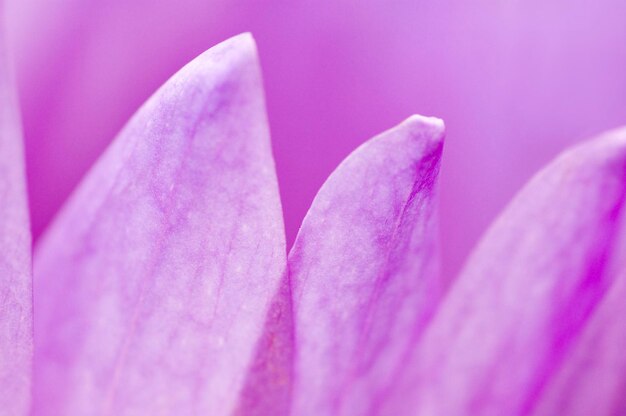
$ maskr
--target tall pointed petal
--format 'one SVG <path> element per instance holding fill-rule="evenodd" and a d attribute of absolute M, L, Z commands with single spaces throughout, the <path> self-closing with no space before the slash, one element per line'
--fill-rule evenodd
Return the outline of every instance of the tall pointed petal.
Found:
<path fill-rule="evenodd" d="M 32 318 L 31 240 L 29 227 L 21 131 L 14 88 L 11 84 L 8 61 L 2 36 L 2 12 L 0 9 L 0 414 L 13 415 L 26 415 L 30 405 L 33 343 Z"/>
<path fill-rule="evenodd" d="M 417 370 L 411 378 L 415 393 L 399 392 L 416 414 L 493 415 L 525 415 L 532 412 L 554 373 L 569 360 L 568 354 L 614 279 L 610 264 L 616 253 L 617 223 L 623 209 L 626 186 L 626 130 L 614 132 L 568 151 L 536 176 L 521 192 L 499 218 L 485 236 L 432 321 L 412 362 Z M 395 409 L 388 407 L 387 411 L 390 415 Z"/>
<path fill-rule="evenodd" d="M 294 310 L 296 334 L 296 355 L 293 406 L 293 414 L 304 415 L 340 414 L 353 415 L 377 414 L 379 405 L 389 390 L 397 388 L 398 375 L 406 370 L 404 361 L 414 347 L 439 298 L 443 286 L 439 278 L 436 206 L 436 185 L 442 148 L 443 125 L 440 120 L 415 116 L 368 142 L 348 157 L 330 177 L 317 195 L 304 221 L 288 261 L 294 293 Z"/>
<path fill-rule="evenodd" d="M 35 410 L 40 415 L 129 414 L 161 415 L 182 414 L 228 415 L 235 407 L 262 328 L 267 310 L 286 268 L 284 233 L 255 46 L 250 35 L 239 35 L 203 53 L 168 81 L 139 111 L 79 187 L 37 249 L 35 264 L 36 349 L 35 376 Z"/>

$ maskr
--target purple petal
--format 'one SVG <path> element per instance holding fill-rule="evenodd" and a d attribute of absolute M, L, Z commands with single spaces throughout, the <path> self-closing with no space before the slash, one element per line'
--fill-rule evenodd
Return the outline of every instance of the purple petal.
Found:
<path fill-rule="evenodd" d="M 580 336 L 607 289 L 615 279 L 610 264 L 616 253 L 617 224 L 623 208 L 626 186 L 626 136 L 624 131 L 610 134 L 568 151 L 536 176 L 520 193 L 489 230 L 448 295 L 426 332 L 412 363 L 418 369 L 411 380 L 415 394 L 399 393 L 416 414 L 467 415 L 523 415 L 531 413 L 559 367 L 567 365 L 571 348 Z"/>
<path fill-rule="evenodd" d="M 293 414 L 302 415 L 346 414 L 353 415 L 377 414 L 378 407 L 389 391 L 398 387 L 398 375 L 406 370 L 404 360 L 414 347 L 442 292 L 443 286 L 439 276 L 436 206 L 436 186 L 443 140 L 443 123 L 436 119 L 413 116 L 401 124 L 368 142 L 349 156 L 329 178 L 318 194 L 304 221 L 289 257 L 289 269 L 294 292 L 294 308 L 296 335 L 296 354 Z"/>
<path fill-rule="evenodd" d="M 455 276 L 475 241 L 522 183 L 557 150 L 582 139 L 583 132 L 604 129 L 622 122 L 626 115 L 626 3 L 622 0 L 577 1 L 565 0 L 491 1 L 360 1 L 356 10 L 353 1 L 211 0 L 164 0 L 63 0 L 13 0 L 13 38 L 20 53 L 18 65 L 26 134 L 32 221 L 37 236 L 83 174 L 140 102 L 191 54 L 242 27 L 251 27 L 263 48 L 264 81 L 272 124 L 272 139 L 285 210 L 288 241 L 293 240 L 315 193 L 339 160 L 365 138 L 396 121 L 397 117 L 416 108 L 442 116 L 454 137 L 454 145 L 448 147 L 441 179 L 441 216 L 444 276 Z"/>
<path fill-rule="evenodd" d="M 13 415 L 26 415 L 30 405 L 33 343 L 32 306 L 31 237 L 29 227 L 24 168 L 21 130 L 15 97 L 2 35 L 2 13 L 0 9 L 0 414 Z"/>
<path fill-rule="evenodd" d="M 626 383 L 626 325 L 624 324 L 626 291 L 626 263 L 621 261 L 621 272 L 616 283 L 599 306 L 581 335 L 580 339 L 550 382 L 545 388 L 534 414 L 539 415 L 556 415 L 561 414 L 573 416 L 600 415 L 622 415 L 626 413 L 626 398 L 624 394 Z M 622 250 L 626 249 L 622 243 Z"/>
<path fill-rule="evenodd" d="M 41 415 L 128 414 L 227 414 L 234 409 L 263 326 L 267 310 L 286 268 L 284 233 L 255 46 L 250 34 L 230 39 L 199 56 L 165 84 L 134 117 L 78 189 L 39 246 L 35 261 L 36 352 L 35 411 Z"/>
<path fill-rule="evenodd" d="M 624 318 L 626 311 L 626 215 L 622 209 L 619 227 L 613 240 L 612 255 L 607 261 L 605 268 L 607 289 L 603 298 L 599 303 L 571 350 L 559 368 L 555 369 L 556 373 L 545 388 L 534 414 L 543 415 L 565 414 L 573 416 L 600 415 L 618 415 L 626 413 L 626 397 L 623 392 L 626 385 L 626 325 Z M 626 128 L 614 134 L 616 141 L 621 140 L 622 144 L 619 150 L 623 156 L 626 151 Z"/>
<path fill-rule="evenodd" d="M 238 405 L 233 415 L 260 416 L 270 415 L 274 416 L 289 415 L 291 406 L 291 390 L 292 384 L 294 347 L 293 342 L 293 320 L 290 284 L 286 273 L 279 289 L 275 296 L 267 314 L 262 337 L 258 340 L 255 356 L 249 369 L 245 384 L 241 392 Z"/>

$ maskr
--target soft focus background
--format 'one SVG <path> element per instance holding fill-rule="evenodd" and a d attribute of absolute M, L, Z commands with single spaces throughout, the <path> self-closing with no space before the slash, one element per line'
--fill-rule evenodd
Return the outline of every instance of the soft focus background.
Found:
<path fill-rule="evenodd" d="M 269 115 L 289 242 L 294 238 L 300 222 L 320 185 L 334 168 L 354 147 L 413 113 L 444 117 L 448 130 L 441 184 L 444 273 L 451 278 L 488 224 L 529 177 L 566 146 L 626 122 L 626 2 L 618 0 L 400 1 L 315 1 L 105 0 L 7 0 L 10 42 L 15 56 L 24 125 L 33 228 L 37 237 L 82 176 L 131 115 L 154 90 L 185 63 L 209 47 L 239 32 L 252 31 L 258 43 L 264 74 Z"/>

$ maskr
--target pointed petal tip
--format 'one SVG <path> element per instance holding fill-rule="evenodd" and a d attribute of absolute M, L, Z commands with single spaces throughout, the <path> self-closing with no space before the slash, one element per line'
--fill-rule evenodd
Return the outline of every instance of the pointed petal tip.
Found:
<path fill-rule="evenodd" d="M 406 149 L 413 149 L 418 153 L 410 152 L 418 159 L 429 158 L 440 159 L 443 149 L 445 134 L 445 125 L 442 119 L 431 117 L 414 114 L 394 127 L 379 136 L 394 140 L 399 140 L 398 145 Z"/>
<path fill-rule="evenodd" d="M 256 54 L 256 42 L 253 35 L 249 32 L 244 32 L 237 35 L 231 37 L 221 42 L 218 46 L 223 45 L 228 47 L 234 51 L 237 51 L 246 54 L 252 53 Z"/>
<path fill-rule="evenodd" d="M 251 33 L 245 32 L 229 38 L 209 48 L 189 62 L 179 73 L 183 72 L 188 74 L 193 73 L 202 73 L 206 72 L 208 68 L 215 70 L 217 64 L 221 67 L 234 69 L 235 68 L 258 68 L 259 64 L 258 53 L 255 40 Z"/>
<path fill-rule="evenodd" d="M 417 114 L 413 114 L 407 118 L 400 124 L 405 124 L 422 128 L 427 128 L 440 135 L 445 135 L 445 124 L 443 120 L 437 117 L 429 116 L 425 116 Z"/>
<path fill-rule="evenodd" d="M 393 130 L 401 131 L 406 133 L 408 138 L 412 140 L 425 141 L 432 147 L 436 148 L 442 146 L 445 138 L 445 124 L 442 119 L 435 117 L 424 116 L 417 114 L 413 114 L 398 125 Z"/>

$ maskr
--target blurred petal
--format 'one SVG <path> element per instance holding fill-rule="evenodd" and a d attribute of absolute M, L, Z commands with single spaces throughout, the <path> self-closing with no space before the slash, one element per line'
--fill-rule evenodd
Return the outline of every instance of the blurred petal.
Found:
<path fill-rule="evenodd" d="M 369 141 L 347 158 L 329 178 L 316 197 L 306 217 L 289 257 L 289 269 L 294 292 L 294 308 L 296 335 L 296 356 L 293 413 L 299 415 L 345 414 L 350 415 L 376 414 L 388 390 L 397 388 L 398 375 L 407 369 L 403 362 L 417 342 L 442 292 L 439 270 L 436 205 L 436 186 L 443 140 L 443 123 L 436 119 L 414 116 L 401 124 Z"/>
<path fill-rule="evenodd" d="M 550 379 L 567 360 L 572 345 L 579 337 L 594 310 L 615 278 L 609 266 L 616 253 L 617 224 L 623 208 L 626 185 L 626 131 L 617 131 L 575 148 L 565 153 L 536 176 L 520 193 L 489 230 L 448 295 L 425 334 L 415 357 L 417 371 L 412 378 L 414 393 L 398 392 L 418 414 L 467 415 L 524 415 L 532 411 Z M 390 408 L 386 411 L 390 414 L 396 409 Z"/>
<path fill-rule="evenodd" d="M 3 14 L 0 9 L 0 414 L 13 415 L 27 415 L 31 395 L 32 351 L 33 334 L 32 329 L 32 304 L 31 241 L 28 218 L 21 132 L 17 107 L 2 35 Z"/>
<path fill-rule="evenodd" d="M 235 406 L 263 326 L 266 312 L 285 270 L 284 232 L 255 46 L 250 34 L 230 39 L 199 56 L 165 84 L 134 117 L 77 190 L 38 248 L 35 261 L 36 351 L 35 410 L 41 415 L 128 414 L 162 415 L 179 414 L 228 414 Z"/>
<path fill-rule="evenodd" d="M 599 415 L 619 415 L 626 414 L 626 395 L 624 394 L 626 386 L 626 323 L 623 319 L 626 315 L 626 213 L 621 212 L 621 223 L 611 257 L 607 264 L 608 283 L 614 282 L 609 288 L 571 351 L 545 389 L 534 413 L 538 415 L 553 415 L 560 414 L 574 416 Z M 626 142 L 626 130 L 621 131 L 622 140 Z"/>

